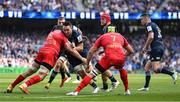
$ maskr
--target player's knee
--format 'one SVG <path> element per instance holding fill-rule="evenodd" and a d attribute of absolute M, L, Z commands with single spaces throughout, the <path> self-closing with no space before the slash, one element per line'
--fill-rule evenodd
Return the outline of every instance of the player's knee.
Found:
<path fill-rule="evenodd" d="M 59 67 L 57 68 L 62 67 L 62 61 L 60 60 L 59 59 L 56 63 L 56 67 Z"/>
<path fill-rule="evenodd" d="M 159 67 L 158 69 L 154 69 L 155 74 L 156 73 L 160 73 L 161 71 L 161 69 Z"/>
<path fill-rule="evenodd" d="M 41 67 L 38 74 L 39 74 L 39 75 L 42 80 L 46 77 L 49 72 L 49 69 L 45 68 L 47 67 L 42 66 Z"/>

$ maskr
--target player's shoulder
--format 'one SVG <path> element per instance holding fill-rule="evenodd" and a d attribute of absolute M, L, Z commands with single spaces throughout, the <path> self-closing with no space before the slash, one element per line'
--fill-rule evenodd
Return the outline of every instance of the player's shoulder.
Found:
<path fill-rule="evenodd" d="M 78 27 L 74 25 L 72 26 L 72 30 L 77 31 L 78 29 Z"/>
<path fill-rule="evenodd" d="M 65 36 L 61 30 L 56 30 L 50 33 L 54 33 L 52 34 L 55 35 L 58 37 L 65 38 Z"/>
<path fill-rule="evenodd" d="M 152 22 L 149 23 L 145 26 L 147 27 L 151 26 L 152 27 L 156 27 L 158 25 L 156 23 Z"/>

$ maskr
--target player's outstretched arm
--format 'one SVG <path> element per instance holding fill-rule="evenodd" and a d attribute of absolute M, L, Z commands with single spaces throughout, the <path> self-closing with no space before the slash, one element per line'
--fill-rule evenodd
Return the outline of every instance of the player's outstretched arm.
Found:
<path fill-rule="evenodd" d="M 82 52 L 83 50 L 83 45 L 84 47 L 83 43 L 79 43 L 78 45 L 74 47 L 75 50 L 79 52 Z"/>
<path fill-rule="evenodd" d="M 84 63 L 86 63 L 86 59 L 81 56 L 76 50 L 72 48 L 69 42 L 68 41 L 65 45 L 65 49 L 69 52 L 73 54 L 72 55 L 79 59 Z"/>
<path fill-rule="evenodd" d="M 91 47 L 88 53 L 87 60 L 87 61 L 88 66 L 94 54 L 98 49 L 98 48 L 94 46 L 92 47 Z"/>

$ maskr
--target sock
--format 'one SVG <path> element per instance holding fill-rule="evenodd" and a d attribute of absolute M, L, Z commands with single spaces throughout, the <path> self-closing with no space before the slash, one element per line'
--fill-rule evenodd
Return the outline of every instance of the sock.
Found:
<path fill-rule="evenodd" d="M 110 77 L 108 78 L 112 81 L 110 82 L 117 82 L 117 81 L 114 77 L 113 75 Z"/>
<path fill-rule="evenodd" d="M 26 78 L 21 75 L 19 75 L 16 79 L 11 85 L 13 86 L 11 87 L 14 87 L 25 79 Z"/>
<path fill-rule="evenodd" d="M 93 82 L 89 84 L 94 88 L 94 89 L 98 87 L 97 86 L 95 82 Z"/>
<path fill-rule="evenodd" d="M 157 73 L 161 73 L 170 75 L 171 76 L 175 73 L 171 72 L 164 68 L 160 69 L 162 68 L 158 68 L 157 71 Z"/>
<path fill-rule="evenodd" d="M 72 77 L 71 76 L 69 71 L 67 71 L 65 72 L 68 77 Z"/>
<path fill-rule="evenodd" d="M 34 75 L 36 76 L 31 77 L 29 80 L 25 82 L 27 86 L 28 87 L 41 81 L 41 79 L 39 75 Z"/>
<path fill-rule="evenodd" d="M 77 73 L 77 80 L 80 80 L 80 77 Z"/>
<path fill-rule="evenodd" d="M 145 83 L 144 88 L 148 88 L 149 86 L 150 81 L 151 77 L 151 75 L 150 71 L 146 71 L 148 72 L 145 72 L 146 76 L 145 79 Z"/>
<path fill-rule="evenodd" d="M 60 72 L 62 80 L 63 79 L 65 79 L 65 74 L 64 69 L 60 68 Z"/>
<path fill-rule="evenodd" d="M 104 82 L 106 83 L 103 83 L 103 89 L 108 89 L 108 83 Z"/>
<path fill-rule="evenodd" d="M 124 69 L 122 69 L 118 72 L 120 72 L 120 76 L 124 86 L 126 92 L 129 88 L 128 79 L 127 71 Z"/>
<path fill-rule="evenodd" d="M 88 76 L 85 76 L 79 85 L 76 89 L 76 90 L 74 91 L 79 92 L 85 87 L 89 84 L 92 78 Z"/>
<path fill-rule="evenodd" d="M 55 78 L 57 74 L 58 73 L 53 70 L 52 72 L 49 80 L 48 83 L 52 83 L 52 82 Z"/>

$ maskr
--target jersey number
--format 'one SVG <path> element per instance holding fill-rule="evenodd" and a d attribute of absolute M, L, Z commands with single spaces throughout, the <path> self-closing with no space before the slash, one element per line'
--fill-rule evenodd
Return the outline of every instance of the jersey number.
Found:
<path fill-rule="evenodd" d="M 113 41 L 115 41 L 116 37 L 117 36 L 111 35 Z"/>
<path fill-rule="evenodd" d="M 158 38 L 162 38 L 161 31 L 159 27 L 157 27 L 158 33 Z"/>

